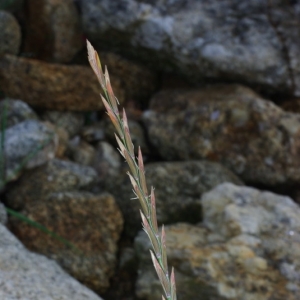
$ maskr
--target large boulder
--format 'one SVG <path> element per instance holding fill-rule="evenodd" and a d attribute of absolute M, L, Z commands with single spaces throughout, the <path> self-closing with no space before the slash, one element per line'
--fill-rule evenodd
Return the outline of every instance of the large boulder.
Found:
<path fill-rule="evenodd" d="M 166 228 L 167 249 L 169 264 L 174 266 L 177 282 L 178 298 L 182 299 L 247 300 L 295 300 L 300 298 L 300 207 L 289 198 L 247 187 L 239 187 L 229 183 L 223 183 L 204 195 L 201 200 L 203 208 L 203 225 L 195 226 L 182 223 L 170 226 Z M 157 299 L 161 293 L 160 285 L 153 268 L 148 250 L 151 246 L 146 235 L 141 232 L 135 240 L 136 252 L 140 259 L 139 274 L 136 289 L 138 298 L 149 300 Z"/>
<path fill-rule="evenodd" d="M 158 223 L 171 224 L 177 222 L 187 222 L 195 224 L 201 220 L 201 206 L 200 201 L 201 195 L 219 184 L 223 182 L 231 182 L 237 184 L 243 183 L 231 172 L 219 164 L 205 161 L 188 161 L 186 162 L 176 162 L 150 163 L 145 166 L 147 181 L 147 185 L 156 187 L 156 206 Z M 125 233 L 133 238 L 141 227 L 140 212 L 139 214 L 140 206 L 138 200 L 135 199 L 131 201 L 129 200 L 134 197 L 128 176 L 124 170 L 120 170 L 116 175 L 103 178 L 103 188 L 114 195 L 124 216 L 125 222 Z"/>
<path fill-rule="evenodd" d="M 6 227 L 0 224 L 0 280 L 1 284 L 0 295 L 0 300 L 17 300 L 22 299 L 39 300 L 43 299 L 52 300 L 67 300 L 71 299 L 76 300 L 99 300 L 103 299 L 81 284 L 66 273 L 53 261 L 41 255 L 36 254 L 29 251 L 8 231 Z"/>
<path fill-rule="evenodd" d="M 247 1 L 231 0 L 220 1 L 190 0 L 165 1 L 155 0 L 126 0 L 121 3 L 108 0 L 77 0 L 81 9 L 84 31 L 91 40 L 100 47 L 113 46 L 118 50 L 143 59 L 153 66 L 163 69 L 175 70 L 195 82 L 203 78 L 215 79 L 225 81 L 246 82 L 253 85 L 261 87 L 268 91 L 278 91 L 300 95 L 300 50 L 299 25 L 300 3 L 296 1 L 261 1 L 251 0 Z"/>
<path fill-rule="evenodd" d="M 173 160 L 206 159 L 219 162 L 227 167 L 247 182 L 274 186 L 280 184 L 297 184 L 300 179 L 300 115 L 284 111 L 271 102 L 262 98 L 251 90 L 245 87 L 237 85 L 214 85 L 202 89 L 177 91 L 166 90 L 161 92 L 152 98 L 149 110 L 144 113 L 144 120 L 148 130 L 150 140 L 164 159 Z"/>

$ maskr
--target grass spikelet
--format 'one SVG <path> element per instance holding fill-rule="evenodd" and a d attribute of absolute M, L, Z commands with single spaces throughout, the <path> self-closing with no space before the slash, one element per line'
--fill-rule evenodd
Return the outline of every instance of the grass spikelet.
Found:
<path fill-rule="evenodd" d="M 164 227 L 162 227 L 161 236 L 158 231 L 155 200 L 154 187 L 151 188 L 150 197 L 148 194 L 143 160 L 140 148 L 139 147 L 137 159 L 134 154 L 134 150 L 127 119 L 126 114 L 124 109 L 122 119 L 120 119 L 120 114 L 118 108 L 118 101 L 113 92 L 107 68 L 105 66 L 105 73 L 103 73 L 100 60 L 98 55 L 91 44 L 87 41 L 88 58 L 92 68 L 96 75 L 102 88 L 104 96 L 100 95 L 108 115 L 116 129 L 116 138 L 119 148 L 120 153 L 126 160 L 130 170 L 128 173 L 134 192 L 140 203 L 142 209 L 141 216 L 144 230 L 147 234 L 151 242 L 154 252 L 150 251 L 153 264 L 165 294 L 161 299 L 176 300 L 175 276 L 173 268 L 170 278 L 167 264 L 166 237 Z"/>

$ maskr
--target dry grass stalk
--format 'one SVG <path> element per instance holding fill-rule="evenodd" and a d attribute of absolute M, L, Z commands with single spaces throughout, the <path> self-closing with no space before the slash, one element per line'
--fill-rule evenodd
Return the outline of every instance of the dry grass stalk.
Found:
<path fill-rule="evenodd" d="M 138 157 L 136 158 L 134 154 L 134 147 L 131 138 L 126 114 L 124 109 L 121 118 L 118 108 L 118 101 L 113 92 L 111 85 L 107 69 L 105 66 L 105 72 L 103 73 L 99 57 L 97 53 L 87 40 L 88 57 L 90 64 L 98 79 L 104 94 L 101 98 L 109 116 L 117 132 L 116 137 L 120 152 L 127 162 L 130 170 L 128 173 L 134 192 L 141 205 L 141 216 L 144 230 L 147 234 L 152 244 L 151 257 L 156 271 L 166 296 L 167 300 L 176 300 L 176 291 L 174 271 L 172 267 L 171 276 L 169 274 L 167 260 L 165 234 L 164 227 L 162 227 L 162 232 L 159 234 L 156 214 L 154 188 L 152 187 L 149 195 L 147 188 L 143 161 L 141 149 L 138 150 Z"/>

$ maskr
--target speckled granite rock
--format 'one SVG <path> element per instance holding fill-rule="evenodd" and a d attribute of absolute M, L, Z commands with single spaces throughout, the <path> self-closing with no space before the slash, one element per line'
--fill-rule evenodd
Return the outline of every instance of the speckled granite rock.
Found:
<path fill-rule="evenodd" d="M 109 279 L 113 274 L 116 262 L 117 244 L 119 238 L 122 230 L 123 219 L 119 209 L 113 197 L 108 194 L 94 195 L 87 192 L 58 192 L 54 193 L 50 193 L 44 197 L 32 199 L 31 203 L 26 202 L 21 212 L 24 215 L 48 228 L 74 245 L 78 249 L 73 249 L 40 231 L 32 226 L 27 224 L 13 217 L 9 218 L 8 226 L 12 231 L 24 244 L 28 249 L 45 255 L 55 260 L 67 271 L 78 280 L 95 291 L 102 293 L 109 287 Z"/>
<path fill-rule="evenodd" d="M 167 227 L 166 232 L 169 264 L 175 266 L 178 290 L 178 298 L 182 299 L 247 300 L 280 300 L 284 299 L 293 300 L 300 299 L 300 207 L 289 198 L 268 192 L 261 192 L 255 189 L 246 187 L 239 187 L 229 183 L 223 183 L 202 196 L 203 213 L 204 217 L 203 225 L 195 226 L 184 224 L 178 224 Z M 155 299 L 161 294 L 158 281 L 154 274 L 148 251 L 150 246 L 147 237 L 141 232 L 135 240 L 136 250 L 141 262 L 136 292 L 139 298 L 150 300 Z"/>
<path fill-rule="evenodd" d="M 0 123 L 1 125 L 4 120 L 5 122 L 5 127 L 7 128 L 29 119 L 33 119 L 37 120 L 39 118 L 38 117 L 34 111 L 29 107 L 27 103 L 26 103 L 21 100 L 13 99 L 8 99 L 10 98 L 6 99 L 0 100 Z"/>
<path fill-rule="evenodd" d="M 168 160 L 181 159 L 206 159 L 219 162 L 237 174 L 244 180 L 248 182 L 268 185 L 289 184 L 298 184 L 300 177 L 300 115 L 286 112 L 282 110 L 271 102 L 265 100 L 248 88 L 237 85 L 216 85 L 209 87 L 195 90 L 175 91 L 163 91 L 152 98 L 149 111 L 145 111 L 144 118 L 152 144 L 156 146 L 162 157 Z"/>
<path fill-rule="evenodd" d="M 5 11 L 1 11 L 1 2 L 0 5 L 0 29 L 1 27 L 0 36 L 0 56 L 4 54 L 18 54 L 20 45 L 21 43 L 21 30 L 19 25 L 17 21 L 14 16 L 9 13 Z"/>
<path fill-rule="evenodd" d="M 241 181 L 233 174 L 225 168 L 216 163 L 201 161 L 190 161 L 186 162 L 180 162 L 150 163 L 145 166 L 148 185 L 156 188 L 157 215 L 159 223 L 168 224 L 183 221 L 193 223 L 198 223 L 201 219 L 201 210 L 200 199 L 202 194 L 219 184 L 223 182 L 232 182 L 236 184 L 241 184 Z M 140 207 L 137 200 L 129 201 L 134 197 L 126 171 L 124 169 L 119 171 L 118 176 L 104 178 L 103 183 L 103 189 L 107 190 L 114 195 L 122 211 L 125 221 L 125 233 L 133 238 L 141 227 L 141 224 L 139 211 Z"/>
<path fill-rule="evenodd" d="M 54 159 L 46 164 L 26 173 L 26 175 L 21 178 L 16 186 L 7 193 L 6 199 L 9 206 L 15 209 L 21 209 L 35 202 L 44 201 L 49 194 L 57 192 L 64 192 L 78 190 L 89 190 L 97 181 L 97 173 L 93 168 L 62 160 Z"/>
<path fill-rule="evenodd" d="M 101 298 L 64 272 L 54 261 L 48 259 L 44 256 L 29 252 L 4 226 L 0 224 L 0 280 L 1 284 L 0 295 L 0 300 L 23 300 L 27 299 L 34 300 L 67 300 L 71 299 L 76 300 L 101 300 Z"/>
<path fill-rule="evenodd" d="M 36 120 L 26 120 L 5 130 L 4 147 L 5 171 L 5 181 L 10 181 L 16 179 L 24 169 L 30 169 L 41 165 L 54 158 L 57 142 L 55 133 L 51 129 L 51 128 L 43 123 Z M 0 137 L 1 139 L 1 132 Z"/>
<path fill-rule="evenodd" d="M 34 58 L 40 59 L 53 62 L 64 63 L 71 61 L 75 55 L 84 45 L 84 39 L 81 30 L 79 15 L 73 0 L 32 0 L 26 2 L 26 8 L 25 13 L 26 23 L 24 45 L 24 52 Z"/>
<path fill-rule="evenodd" d="M 109 46 L 144 60 L 154 67 L 159 67 L 164 70 L 174 70 L 197 82 L 204 77 L 222 80 L 229 80 L 237 82 L 245 82 L 262 87 L 267 90 L 278 91 L 300 95 L 300 72 L 299 21 L 300 4 L 296 1 L 291 2 L 273 1 L 252 1 L 227 0 L 223 1 L 187 0 L 166 1 L 154 0 L 129 0 L 118 2 L 107 0 L 102 1 L 92 0 L 77 0 L 81 9 L 84 30 L 88 37 L 96 44 Z"/>

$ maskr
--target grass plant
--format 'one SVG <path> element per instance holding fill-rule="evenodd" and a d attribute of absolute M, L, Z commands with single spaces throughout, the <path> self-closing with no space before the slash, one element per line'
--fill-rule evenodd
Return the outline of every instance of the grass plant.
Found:
<path fill-rule="evenodd" d="M 118 101 L 113 92 L 108 71 L 106 67 L 104 73 L 103 72 L 100 60 L 98 55 L 88 40 L 87 42 L 88 58 L 91 66 L 101 86 L 104 96 L 100 95 L 108 115 L 116 130 L 115 136 L 119 147 L 119 151 L 126 161 L 131 172 L 127 172 L 133 187 L 133 191 L 140 203 L 141 207 L 140 211 L 143 227 L 151 242 L 153 248 L 150 251 L 153 264 L 156 271 L 165 294 L 161 299 L 176 300 L 176 290 L 174 269 L 173 267 L 169 277 L 166 248 L 166 237 L 163 225 L 160 235 L 157 223 L 154 188 L 152 186 L 149 194 L 146 182 L 144 166 L 141 149 L 138 149 L 138 157 L 135 157 L 134 148 L 130 134 L 126 113 L 124 109 L 121 118 L 118 107 Z"/>

